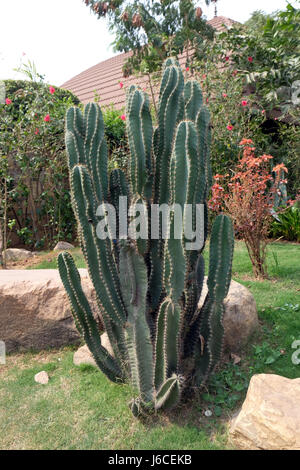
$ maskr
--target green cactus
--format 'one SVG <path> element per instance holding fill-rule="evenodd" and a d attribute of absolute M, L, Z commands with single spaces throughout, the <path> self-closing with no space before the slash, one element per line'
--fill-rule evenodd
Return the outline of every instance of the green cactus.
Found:
<path fill-rule="evenodd" d="M 211 184 L 210 153 L 211 130 L 209 112 L 203 105 L 201 88 L 195 80 L 184 83 L 182 71 L 176 61 L 169 59 L 164 63 L 159 99 L 157 128 L 153 128 L 148 96 L 135 86 L 129 88 L 127 94 L 127 130 L 130 152 L 129 181 L 123 171 L 116 169 L 109 174 L 107 168 L 107 153 L 102 114 L 98 105 L 88 103 L 83 114 L 78 108 L 68 109 L 66 120 L 66 144 L 69 162 L 72 202 L 77 221 L 80 242 L 97 298 L 98 312 L 92 312 L 82 288 L 79 273 L 70 254 L 64 252 L 58 256 L 59 271 L 70 301 L 75 323 L 94 357 L 99 368 L 114 382 L 131 382 L 135 396 L 130 405 L 134 415 L 151 410 L 171 408 L 179 402 L 188 388 L 203 385 L 221 357 L 224 330 L 222 323 L 224 309 L 223 302 L 230 284 L 233 249 L 233 231 L 230 219 L 223 215 L 217 217 L 211 232 L 208 293 L 202 306 L 198 305 L 204 282 L 204 259 L 202 254 L 207 236 L 207 210 L 206 201 Z M 153 224 L 159 224 L 158 238 L 135 239 L 112 225 L 105 211 L 98 214 L 97 207 L 111 204 L 119 217 L 119 198 L 125 198 L 126 223 L 131 223 L 135 218 L 126 208 L 137 208 L 146 213 L 143 229 L 148 235 Z M 152 204 L 168 204 L 170 209 L 166 235 L 162 229 L 162 215 L 154 216 L 150 210 Z M 112 357 L 101 343 L 101 333 L 94 317 L 100 314 L 113 351 Z M 176 207 L 181 209 L 184 223 L 178 237 L 174 230 L 177 220 Z M 97 230 L 100 216 L 109 233 L 109 238 L 99 237 Z M 189 216 L 195 240 L 191 240 L 184 228 Z M 203 235 L 196 249 L 188 249 L 188 243 L 195 242 L 202 229 Z M 203 209 L 200 229 L 198 223 L 199 207 Z"/>

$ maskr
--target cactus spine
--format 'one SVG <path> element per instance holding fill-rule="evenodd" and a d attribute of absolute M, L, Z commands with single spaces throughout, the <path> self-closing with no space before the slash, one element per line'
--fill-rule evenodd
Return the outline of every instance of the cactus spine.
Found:
<path fill-rule="evenodd" d="M 218 216 L 213 226 L 210 243 L 210 260 L 208 280 L 208 293 L 202 307 L 198 305 L 204 281 L 204 259 L 202 255 L 207 235 L 207 214 L 206 199 L 211 185 L 210 152 L 210 118 L 208 110 L 203 106 L 202 92 L 197 81 L 184 82 L 182 71 L 176 61 L 169 59 L 164 63 L 159 99 L 157 128 L 153 129 L 148 96 L 135 86 L 129 88 L 127 94 L 127 131 L 130 151 L 129 182 L 123 170 L 115 169 L 108 176 L 106 147 L 102 114 L 98 104 L 88 104 L 82 114 L 78 108 L 68 109 L 66 120 L 66 143 L 68 156 L 73 207 L 77 220 L 81 245 L 95 290 L 99 312 L 113 350 L 113 358 L 102 345 L 99 329 L 81 285 L 79 273 L 71 256 L 67 253 L 60 254 L 58 260 L 59 271 L 70 301 L 75 322 L 101 370 L 111 380 L 117 382 L 131 381 L 135 391 L 135 397 L 130 405 L 135 416 L 143 409 L 171 408 L 179 402 L 185 389 L 203 384 L 219 360 L 222 351 L 224 299 L 230 285 L 233 248 L 233 232 L 230 220 L 224 215 Z M 97 209 L 100 204 L 112 204 L 119 215 L 119 197 L 127 196 L 131 207 L 139 206 L 147 212 L 146 233 L 154 223 L 161 222 L 158 239 L 134 239 L 116 230 L 115 237 L 102 239 L 97 236 Z M 187 250 L 187 242 L 191 241 L 182 228 L 181 237 L 175 236 L 176 206 L 182 208 L 184 223 L 190 218 L 195 237 L 199 203 L 203 207 L 202 240 L 195 250 Z M 149 209 L 154 204 L 169 204 L 170 212 L 166 238 L 162 230 L 162 218 L 155 219 Z M 129 212 L 127 222 L 133 218 Z"/>

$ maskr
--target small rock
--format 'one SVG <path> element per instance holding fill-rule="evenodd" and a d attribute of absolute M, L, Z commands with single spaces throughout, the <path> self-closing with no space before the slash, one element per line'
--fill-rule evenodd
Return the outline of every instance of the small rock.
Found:
<path fill-rule="evenodd" d="M 48 375 L 45 371 L 42 371 L 38 373 L 34 376 L 35 383 L 36 382 L 40 384 L 47 384 L 49 380 L 49 376 Z"/>
<path fill-rule="evenodd" d="M 5 258 L 7 262 L 21 261 L 25 260 L 34 256 L 34 254 L 28 250 L 24 249 L 10 248 L 5 250 Z"/>
<path fill-rule="evenodd" d="M 252 377 L 249 386 L 246 398 L 239 413 L 235 419 L 233 419 L 230 428 L 230 434 L 233 441 L 240 449 L 285 450 L 300 450 L 300 379 L 290 379 L 273 374 L 259 374 Z"/>
<path fill-rule="evenodd" d="M 114 357 L 114 353 L 110 343 L 109 340 L 107 333 L 103 333 L 101 336 L 101 343 L 103 347 L 107 350 L 112 357 Z"/>
<path fill-rule="evenodd" d="M 73 359 L 73 363 L 78 366 L 82 364 L 96 366 L 96 363 L 90 351 L 87 346 L 88 345 L 85 345 L 81 347 L 74 353 Z"/>
<path fill-rule="evenodd" d="M 85 364 L 95 366 L 97 366 L 94 358 L 92 354 L 88 348 L 87 345 L 85 345 L 81 347 L 74 353 L 73 359 L 73 363 L 76 365 Z M 106 348 L 109 353 L 114 358 L 114 354 L 107 335 L 108 334 L 104 333 L 101 336 L 101 343 L 104 348 Z"/>
<path fill-rule="evenodd" d="M 56 245 L 53 250 L 54 251 L 70 250 L 76 248 L 73 245 L 67 242 L 61 241 L 59 241 Z"/>

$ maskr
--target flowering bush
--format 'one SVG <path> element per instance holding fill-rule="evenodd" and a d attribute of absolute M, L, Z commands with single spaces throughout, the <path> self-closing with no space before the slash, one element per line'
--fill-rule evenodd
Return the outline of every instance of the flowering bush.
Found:
<path fill-rule="evenodd" d="M 300 172 L 299 157 L 300 135 L 299 129 L 300 109 L 297 91 L 297 81 L 300 77 L 300 65 L 298 45 L 300 10 L 288 5 L 285 11 L 275 13 L 271 17 L 258 13 L 259 18 L 254 14 L 250 24 L 242 25 L 237 23 L 222 32 L 216 32 L 214 43 L 204 40 L 199 46 L 196 53 L 197 58 L 190 67 L 193 73 L 201 82 L 211 112 L 213 129 L 213 139 L 211 152 L 212 166 L 215 173 L 228 173 L 237 162 L 239 157 L 238 143 L 245 136 L 252 136 L 259 154 L 270 153 L 274 158 L 274 164 L 284 162 L 289 171 L 288 192 L 295 197 L 299 187 Z"/>
<path fill-rule="evenodd" d="M 287 173 L 286 167 L 282 164 L 275 165 L 271 171 L 270 163 L 274 157 L 264 154 L 260 156 L 255 156 L 255 148 L 251 139 L 242 139 L 240 145 L 243 150 L 243 154 L 232 176 L 217 174 L 214 176 L 215 182 L 212 188 L 212 197 L 209 203 L 210 209 L 217 212 L 224 211 L 230 215 L 235 225 L 235 229 L 240 237 L 244 239 L 252 264 L 255 277 L 267 277 L 266 258 L 266 248 L 268 241 L 268 235 L 273 218 L 272 213 L 275 199 L 279 185 L 285 183 L 281 179 L 282 172 Z"/>
<path fill-rule="evenodd" d="M 71 239 L 74 234 L 75 223 L 70 201 L 64 140 L 64 122 L 65 112 L 68 107 L 79 102 L 75 96 L 64 90 L 36 82 L 5 80 L 6 96 L 5 104 L 0 105 L 0 162 L 3 178 L 0 194 L 0 218 L 4 219 L 4 208 L 6 204 L 8 220 L 15 220 L 13 239 L 14 244 L 33 246 L 37 249 L 50 246 L 60 239 Z M 2 223 L 2 233 L 4 228 Z"/>
<path fill-rule="evenodd" d="M 103 114 L 103 118 L 105 126 L 105 131 L 109 154 L 109 169 L 120 168 L 125 171 L 127 171 L 128 161 L 128 156 L 129 152 L 128 145 L 126 137 L 126 116 L 112 106 L 102 109 Z"/>

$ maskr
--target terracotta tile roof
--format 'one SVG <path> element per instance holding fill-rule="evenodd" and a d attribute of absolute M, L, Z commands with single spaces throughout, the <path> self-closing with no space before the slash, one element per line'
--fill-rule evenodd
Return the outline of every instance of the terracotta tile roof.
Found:
<path fill-rule="evenodd" d="M 125 88 L 129 85 L 136 83 L 142 87 L 148 85 L 148 80 L 147 76 L 140 77 L 132 76 L 127 78 L 123 78 L 122 68 L 125 61 L 132 53 L 131 52 L 120 54 L 102 62 L 86 70 L 64 83 L 61 87 L 72 92 L 85 104 L 94 100 L 95 92 L 100 96 L 100 105 L 103 106 L 113 104 L 118 109 L 125 107 L 125 90 L 120 88 L 119 82 L 123 83 Z M 218 31 L 222 31 L 237 22 L 222 16 L 218 16 L 207 22 Z M 179 63 L 184 64 L 185 60 L 185 56 L 179 56 Z"/>

